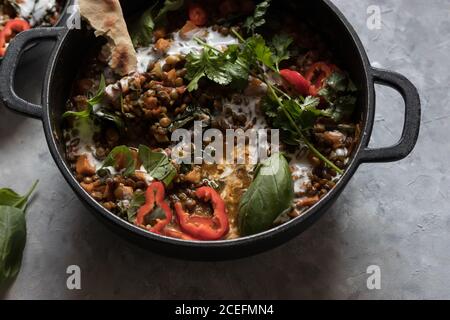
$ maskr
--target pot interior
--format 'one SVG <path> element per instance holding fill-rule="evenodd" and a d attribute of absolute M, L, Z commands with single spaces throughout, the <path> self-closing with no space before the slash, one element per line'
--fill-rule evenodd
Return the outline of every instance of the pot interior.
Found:
<path fill-rule="evenodd" d="M 308 21 L 313 29 L 324 38 L 330 49 L 343 67 L 348 71 L 359 90 L 358 106 L 360 111 L 355 116 L 362 121 L 362 133 L 367 125 L 366 121 L 369 104 L 369 92 L 367 75 L 365 67 L 366 59 L 365 52 L 360 50 L 352 35 L 341 21 L 339 17 L 328 5 L 326 1 L 301 1 L 297 2 L 287 1 L 275 1 L 273 10 L 275 14 L 281 18 L 286 10 L 298 12 L 298 21 Z M 62 115 L 65 110 L 65 104 L 70 95 L 72 85 L 80 68 L 84 63 L 89 52 L 99 42 L 90 31 L 83 30 L 69 30 L 60 44 L 50 73 L 48 87 L 46 91 L 47 97 L 44 108 L 48 108 L 49 122 L 49 128 L 53 134 L 55 145 L 60 158 L 60 164 L 64 164 L 66 174 L 70 174 L 69 165 L 65 158 L 65 149 L 62 131 Z M 129 17 L 138 12 L 142 12 L 141 5 L 148 6 L 148 2 L 132 1 L 132 5 L 124 4 L 124 10 Z M 84 193 L 83 189 L 78 184 L 75 188 L 79 194 Z M 353 168 L 348 168 L 350 176 L 356 168 L 356 163 Z M 292 219 L 287 225 L 295 223 L 296 219 Z M 333 190 L 328 196 L 333 196 Z M 337 190 L 335 196 L 342 190 Z M 354 153 L 360 149 L 356 147 Z"/>

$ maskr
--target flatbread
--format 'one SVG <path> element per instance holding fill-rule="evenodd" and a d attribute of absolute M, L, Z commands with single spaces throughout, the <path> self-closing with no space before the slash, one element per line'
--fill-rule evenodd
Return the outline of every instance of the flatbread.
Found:
<path fill-rule="evenodd" d="M 80 12 L 81 16 L 95 29 L 96 36 L 105 36 L 108 40 L 108 46 L 111 53 L 109 64 L 112 69 L 121 76 L 128 74 L 137 70 L 137 61 L 136 52 L 132 43 L 125 21 L 119 0 L 79 0 Z"/>

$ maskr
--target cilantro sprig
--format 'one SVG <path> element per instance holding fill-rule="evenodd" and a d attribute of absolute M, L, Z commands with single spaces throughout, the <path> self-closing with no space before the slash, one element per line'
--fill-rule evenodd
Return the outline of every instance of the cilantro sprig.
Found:
<path fill-rule="evenodd" d="M 246 31 L 250 32 L 254 33 L 256 28 L 260 27 L 265 24 L 265 16 L 270 6 L 270 0 L 265 0 L 258 4 L 255 9 L 253 16 L 248 17 L 244 24 L 244 27 L 248 30 Z"/>
<path fill-rule="evenodd" d="M 199 38 L 194 38 L 197 42 L 203 45 L 204 49 L 201 53 L 192 53 L 188 55 L 186 60 L 187 76 L 191 81 L 187 87 L 189 91 L 197 90 L 201 79 L 205 78 L 222 85 L 230 85 L 234 83 L 247 83 L 249 76 L 255 77 L 267 85 L 269 94 L 266 98 L 267 103 L 266 114 L 271 119 L 274 126 L 288 133 L 285 142 L 292 144 L 304 143 L 313 154 L 338 173 L 342 173 L 341 169 L 317 150 L 305 134 L 307 130 L 312 128 L 317 118 L 324 116 L 330 117 L 331 111 L 316 109 L 320 102 L 319 98 L 310 97 L 295 99 L 276 86 L 266 75 L 266 69 L 272 70 L 275 74 L 279 74 L 279 66 L 281 62 L 290 58 L 289 49 L 293 39 L 284 35 L 276 36 L 268 45 L 262 36 L 257 34 L 245 39 L 232 28 L 232 32 L 240 41 L 240 45 L 230 45 L 224 52 L 209 45 Z"/>

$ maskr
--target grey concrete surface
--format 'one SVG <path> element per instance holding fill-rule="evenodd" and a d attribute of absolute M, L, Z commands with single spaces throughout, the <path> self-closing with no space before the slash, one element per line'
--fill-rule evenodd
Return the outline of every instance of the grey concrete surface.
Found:
<path fill-rule="evenodd" d="M 335 4 L 343 11 L 359 33 L 371 60 L 376 65 L 400 72 L 412 80 L 419 88 L 423 104 L 422 130 L 416 149 L 407 159 L 397 163 L 362 165 L 334 207 L 315 225 L 302 235 L 275 250 L 242 260 L 212 263 L 180 261 L 159 256 L 136 247 L 113 234 L 96 220 L 80 203 L 62 178 L 48 152 L 40 122 L 22 117 L 0 109 L 0 184 L 24 191 L 33 180 L 40 179 L 39 191 L 28 213 L 28 238 L 21 271 L 15 282 L 2 297 L 8 299 L 92 299 L 101 298 L 124 299 L 193 298 L 231 299 L 261 298 L 276 299 L 377 299 L 450 298 L 450 184 L 449 167 L 450 159 L 448 129 L 450 114 L 450 59 L 450 0 L 424 0 L 334 0 Z M 399 95 L 390 89 L 377 87 L 378 106 L 372 146 L 385 146 L 396 141 L 400 135 L 404 104 Z M 73 264 L 80 265 L 82 272 L 82 290 L 69 291 L 66 287 L 66 267 Z M 382 7 L 382 29 L 370 31 L 366 26 L 367 8 L 371 3 Z M 374 264 L 381 267 L 381 290 L 368 290 L 366 268 Z"/>

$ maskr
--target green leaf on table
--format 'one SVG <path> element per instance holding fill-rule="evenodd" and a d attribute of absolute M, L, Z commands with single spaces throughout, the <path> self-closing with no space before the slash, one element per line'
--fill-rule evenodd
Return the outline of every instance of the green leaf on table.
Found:
<path fill-rule="evenodd" d="M 22 256 L 26 241 L 26 225 L 25 212 L 29 198 L 32 193 L 35 189 L 38 182 L 37 180 L 25 195 L 21 195 L 9 188 L 4 188 L 0 189 L 0 285 L 1 285 L 14 278 L 20 270 Z"/>
<path fill-rule="evenodd" d="M 2 284 L 6 281 L 14 278 L 20 270 L 22 256 L 26 241 L 26 226 L 25 213 L 21 209 L 14 207 L 1 205 L 0 208 L 0 284 Z"/>
<path fill-rule="evenodd" d="M 8 188 L 4 188 L 0 189 L 0 205 L 3 206 L 9 206 L 17 208 L 21 210 L 25 210 L 26 208 L 27 203 L 30 196 L 35 189 L 38 183 L 36 180 L 28 192 L 24 195 L 20 195 L 13 190 Z"/>

